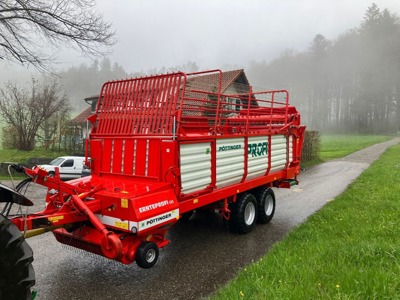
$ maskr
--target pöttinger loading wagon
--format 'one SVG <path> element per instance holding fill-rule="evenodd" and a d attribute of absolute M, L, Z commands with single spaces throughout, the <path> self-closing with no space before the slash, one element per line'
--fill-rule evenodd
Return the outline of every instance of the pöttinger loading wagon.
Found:
<path fill-rule="evenodd" d="M 272 219 L 275 209 L 273 187 L 288 188 L 297 183 L 305 127 L 301 125 L 299 112 L 289 104 L 288 91 L 255 91 L 241 73 L 213 71 L 186 74 L 182 72 L 108 82 L 103 85 L 95 112 L 89 119 L 92 129 L 86 144 L 87 163 L 93 175 L 66 182 L 61 181 L 57 172 L 54 177 L 38 167 L 31 169 L 13 166 L 28 175 L 30 179 L 20 183 L 15 192 L 1 185 L 2 202 L 6 202 L 0 220 L 0 247 L 11 273 L 20 268 L 20 277 L 4 288 L 6 294 L 19 289 L 24 293 L 35 282 L 31 267 L 32 255 L 23 238 L 51 230 L 58 241 L 127 264 L 136 261 L 141 268 L 150 268 L 156 263 L 160 249 L 168 244 L 167 232 L 180 218 L 190 216 L 193 211 L 200 209 L 216 210 L 226 219 L 230 229 L 237 233 L 249 233 L 257 223 L 267 223 Z M 19 193 L 30 180 L 47 187 L 46 207 L 43 211 L 26 215 L 9 215 L 11 204 L 32 205 L 30 201 Z M 6 259 L 8 251 L 21 254 L 13 260 Z M 16 233 L 16 226 L 25 236 Z"/>

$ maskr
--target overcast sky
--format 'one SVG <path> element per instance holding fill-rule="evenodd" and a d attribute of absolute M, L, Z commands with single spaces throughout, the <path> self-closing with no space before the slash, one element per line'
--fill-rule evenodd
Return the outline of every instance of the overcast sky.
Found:
<path fill-rule="evenodd" d="M 400 15 L 400 0 L 377 0 L 373 1 L 361 0 L 166 0 L 123 0 L 117 1 L 97 0 L 99 10 L 107 20 L 112 22 L 117 33 L 118 44 L 114 48 L 111 60 L 116 61 L 129 71 L 142 70 L 180 65 L 188 61 L 194 61 L 202 68 L 211 68 L 220 67 L 225 64 L 243 66 L 252 61 L 270 60 L 276 57 L 284 50 L 290 48 L 301 50 L 306 49 L 316 34 L 322 34 L 329 39 L 334 39 L 349 29 L 359 25 L 367 8 L 374 2 L 382 9 L 386 8 Z"/>
<path fill-rule="evenodd" d="M 295 49 L 301 51 L 307 49 L 316 34 L 322 34 L 329 39 L 334 39 L 346 31 L 359 25 L 367 8 L 374 2 L 382 9 L 386 8 L 400 15 L 400 0 L 252 0 L 120 0 L 116 1 L 104 0 L 97 0 L 97 10 L 102 13 L 105 19 L 113 24 L 118 42 L 114 47 L 109 59 L 120 64 L 129 72 L 181 65 L 189 61 L 195 61 L 201 69 L 218 68 L 228 65 L 244 68 L 252 61 L 269 61 L 278 56 L 284 49 Z M 79 53 L 71 50 L 62 50 L 57 54 L 62 66 L 77 65 L 84 61 L 90 64 L 89 60 L 82 58 Z"/>

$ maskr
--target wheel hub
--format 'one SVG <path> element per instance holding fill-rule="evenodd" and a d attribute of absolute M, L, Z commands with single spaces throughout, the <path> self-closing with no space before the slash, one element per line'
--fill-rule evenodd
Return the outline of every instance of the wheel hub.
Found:
<path fill-rule="evenodd" d="M 270 216 L 272 214 L 274 206 L 273 201 L 273 199 L 271 195 L 268 195 L 266 199 L 264 205 L 265 214 L 268 216 Z"/>
<path fill-rule="evenodd" d="M 250 202 L 246 204 L 245 211 L 244 218 L 246 225 L 250 225 L 254 222 L 256 213 L 256 208 L 254 204 L 255 203 Z"/>
<path fill-rule="evenodd" d="M 150 249 L 146 254 L 146 261 L 150 263 L 153 262 L 156 257 L 156 251 L 154 249 Z"/>

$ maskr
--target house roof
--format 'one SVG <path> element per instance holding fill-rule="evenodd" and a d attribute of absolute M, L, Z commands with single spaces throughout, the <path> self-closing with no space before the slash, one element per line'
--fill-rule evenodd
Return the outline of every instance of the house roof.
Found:
<path fill-rule="evenodd" d="M 220 76 L 219 71 L 214 73 L 196 76 L 188 79 L 186 88 L 198 89 L 204 91 L 212 91 L 216 88 L 215 92 L 217 92 Z M 243 69 L 234 70 L 222 72 L 221 93 L 223 93 L 232 83 L 236 83 L 245 85 L 249 85 L 249 82 L 245 74 Z"/>
<path fill-rule="evenodd" d="M 91 107 L 89 107 L 86 109 L 73 119 L 69 122 L 72 124 L 77 125 L 86 123 L 88 117 L 92 114 Z"/>
<path fill-rule="evenodd" d="M 91 105 L 93 101 L 96 101 L 97 102 L 99 97 L 98 93 L 97 95 L 90 96 L 84 99 L 85 102 Z"/>

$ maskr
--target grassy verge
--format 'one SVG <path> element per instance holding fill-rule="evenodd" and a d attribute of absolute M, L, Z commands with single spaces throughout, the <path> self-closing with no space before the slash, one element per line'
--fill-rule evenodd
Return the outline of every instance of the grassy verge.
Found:
<path fill-rule="evenodd" d="M 327 205 L 292 232 L 281 242 L 275 245 L 265 257 L 240 272 L 239 276 L 218 292 L 212 299 L 399 299 L 400 291 L 400 184 L 398 178 L 400 178 L 400 144 L 391 148 L 356 180 L 342 195 Z"/>
<path fill-rule="evenodd" d="M 0 158 L 1 158 L 0 162 L 9 162 L 26 163 L 31 158 L 55 158 L 59 156 L 68 155 L 66 152 L 58 152 L 42 149 L 36 149 L 32 151 L 24 151 L 13 149 L 2 149 L 4 150 L 0 150 Z"/>
<path fill-rule="evenodd" d="M 301 166 L 305 168 L 336 158 L 340 158 L 372 145 L 392 139 L 393 137 L 389 136 L 379 135 L 322 135 L 321 138 L 320 156 L 319 159 L 312 160 L 308 161 L 302 161 Z"/>
<path fill-rule="evenodd" d="M 323 162 L 324 161 L 345 156 L 362 149 L 372 145 L 392 139 L 394 137 L 379 135 L 321 135 L 321 143 L 320 156 Z"/>
<path fill-rule="evenodd" d="M 53 159 L 59 156 L 68 155 L 66 152 L 54 152 L 49 150 L 41 149 L 36 149 L 32 151 L 23 151 L 12 149 L 2 149 L 0 152 L 0 163 L 7 162 L 12 162 L 22 164 L 28 163 L 29 158 L 49 158 Z M 9 179 L 10 177 L 6 169 L 0 169 L 0 179 Z M 13 177 L 17 178 L 17 179 L 25 177 L 13 171 Z"/>

